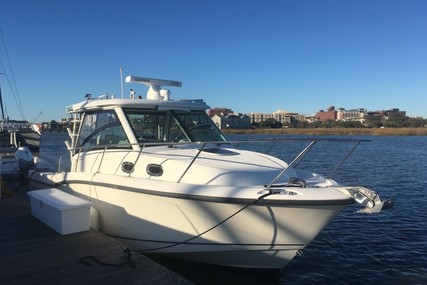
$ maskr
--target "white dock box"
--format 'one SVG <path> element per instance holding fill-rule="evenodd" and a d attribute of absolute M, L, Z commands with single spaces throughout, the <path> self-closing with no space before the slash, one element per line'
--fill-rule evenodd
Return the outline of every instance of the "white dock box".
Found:
<path fill-rule="evenodd" d="M 92 203 L 88 201 L 72 195 L 55 188 L 48 188 L 50 189 L 37 190 L 28 192 L 31 202 L 31 209 L 32 215 L 42 221 L 60 234 L 64 235 L 77 232 L 86 231 L 90 229 L 90 210 Z"/>

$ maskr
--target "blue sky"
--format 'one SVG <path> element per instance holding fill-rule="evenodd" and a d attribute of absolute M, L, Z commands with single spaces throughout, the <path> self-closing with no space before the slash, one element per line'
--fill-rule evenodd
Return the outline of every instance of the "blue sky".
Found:
<path fill-rule="evenodd" d="M 407 115 L 427 117 L 427 0 L 269 0 L 258 1 L 134 0 L 0 0 L 0 26 L 5 40 L 10 61 L 25 119 L 32 121 L 43 110 L 39 120 L 58 120 L 65 115 L 65 107 L 82 100 L 86 93 L 97 95 L 105 93 L 120 95 L 120 67 L 124 68 L 124 75 L 134 75 L 183 81 L 183 88 L 171 88 L 172 98 L 202 98 L 212 107 L 227 107 L 241 113 L 256 112 L 270 113 L 280 109 L 309 115 L 332 105 L 349 109 L 362 107 L 371 110 L 398 108 L 407 111 Z M 1 76 L 3 95 L 8 115 L 15 119 L 22 119 L 5 76 Z M 0 42 L 0 71 L 12 78 L 4 48 Z M 132 87 L 145 96 L 145 86 L 125 85 L 125 96 Z"/>

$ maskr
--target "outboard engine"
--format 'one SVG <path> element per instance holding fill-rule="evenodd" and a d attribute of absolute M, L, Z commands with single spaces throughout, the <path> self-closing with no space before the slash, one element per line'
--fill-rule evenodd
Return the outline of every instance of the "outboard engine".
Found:
<path fill-rule="evenodd" d="M 18 165 L 22 173 L 24 173 L 24 175 L 27 175 L 28 174 L 28 170 L 34 165 L 33 156 L 31 152 L 28 148 L 24 146 L 25 147 L 19 147 L 17 151 L 15 152 L 15 156 L 18 162 Z"/>

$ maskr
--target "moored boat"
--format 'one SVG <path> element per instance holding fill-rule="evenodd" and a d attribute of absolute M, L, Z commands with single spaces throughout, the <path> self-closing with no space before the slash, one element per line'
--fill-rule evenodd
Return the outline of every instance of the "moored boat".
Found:
<path fill-rule="evenodd" d="M 26 147 L 18 147 L 20 148 L 12 147 L 0 147 L 0 176 L 5 179 L 19 179 L 23 178 L 27 175 L 29 170 L 33 166 L 34 160 L 31 151 Z"/>
<path fill-rule="evenodd" d="M 41 137 L 41 133 L 38 127 L 26 121 L 2 120 L 4 121 L 0 121 L 0 146 L 4 146 L 27 147 L 31 151 L 35 153 L 39 152 Z"/>
<path fill-rule="evenodd" d="M 129 83 L 141 83 L 149 86 L 147 99 L 117 99 L 106 96 L 81 102 L 67 107 L 67 113 L 70 117 L 68 152 L 59 158 L 56 172 L 36 171 L 31 174 L 31 189 L 37 189 L 54 187 L 91 201 L 93 205 L 92 217 L 92 227 L 122 241 L 133 250 L 201 262 L 228 266 L 258 268 L 282 268 L 301 250 L 347 205 L 359 202 L 370 212 L 379 212 L 384 204 L 374 191 L 358 186 L 343 186 L 330 177 L 298 169 L 298 164 L 319 140 L 307 140 L 305 146 L 295 158 L 288 163 L 272 155 L 242 148 L 242 144 L 273 144 L 285 140 L 231 141 L 226 138 L 205 112 L 210 107 L 202 100 L 172 100 L 169 91 L 161 88 L 165 86 L 180 87 L 182 82 L 130 76 L 125 79 Z M 331 143 L 352 142 L 354 146 L 349 153 L 363 140 L 330 141 Z"/>

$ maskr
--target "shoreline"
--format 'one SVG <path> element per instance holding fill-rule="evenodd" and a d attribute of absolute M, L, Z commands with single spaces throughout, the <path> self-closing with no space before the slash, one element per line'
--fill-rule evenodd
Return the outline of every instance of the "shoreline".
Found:
<path fill-rule="evenodd" d="M 427 136 L 427 128 L 425 127 L 423 128 L 296 128 L 264 129 L 221 129 L 226 134 L 272 134 L 309 135 L 356 135 L 389 136 Z"/>

